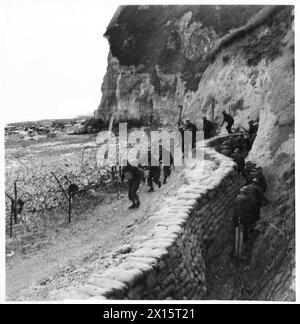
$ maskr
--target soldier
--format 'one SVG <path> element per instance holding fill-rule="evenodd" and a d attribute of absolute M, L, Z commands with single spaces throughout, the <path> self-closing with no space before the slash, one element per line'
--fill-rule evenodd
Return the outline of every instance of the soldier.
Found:
<path fill-rule="evenodd" d="M 260 209 L 264 196 L 260 188 L 256 186 L 255 181 L 251 185 L 243 187 L 233 203 L 233 214 L 232 218 L 235 235 L 235 246 L 234 244 L 235 255 L 240 259 L 242 256 L 242 251 L 243 241 L 246 242 L 248 241 L 250 229 L 254 229 L 254 225 L 260 218 Z"/>
<path fill-rule="evenodd" d="M 261 207 L 266 205 L 269 203 L 265 196 L 263 191 L 260 185 L 260 182 L 258 178 L 254 178 L 251 183 L 243 188 L 243 190 L 248 194 L 253 196 L 256 202 L 255 205 L 256 206 L 258 207 L 257 220 L 261 219 L 260 218 L 260 209 Z"/>
<path fill-rule="evenodd" d="M 240 175 L 244 169 L 245 165 L 245 161 L 243 156 L 239 148 L 237 148 L 232 155 L 232 158 L 237 165 L 238 176 L 239 175 Z"/>
<path fill-rule="evenodd" d="M 267 189 L 267 183 L 261 167 L 256 167 L 258 168 L 253 169 L 246 178 L 246 185 L 250 184 L 252 181 L 252 180 L 256 178 L 259 183 L 259 184 L 263 191 L 265 193 Z"/>
<path fill-rule="evenodd" d="M 245 160 L 246 158 L 247 157 L 249 153 L 249 149 L 247 144 L 245 141 L 242 147 L 242 150 L 241 151 L 244 158 Z"/>
<path fill-rule="evenodd" d="M 247 183 L 247 180 L 251 172 L 256 168 L 256 164 L 250 161 L 247 161 L 245 164 L 244 171 L 243 169 L 242 175 L 246 180 Z"/>
<path fill-rule="evenodd" d="M 254 123 L 251 119 L 249 122 L 249 128 L 248 133 L 249 135 L 254 134 L 256 135 L 258 130 L 258 124 L 254 124 Z"/>
<path fill-rule="evenodd" d="M 160 166 L 151 166 L 149 167 L 148 182 L 147 181 L 148 185 L 151 188 L 147 191 L 150 192 L 154 192 L 153 182 L 157 184 L 159 189 L 160 187 L 161 189 L 160 172 L 161 174 Z"/>
<path fill-rule="evenodd" d="M 129 208 L 130 209 L 138 208 L 140 205 L 140 201 L 137 192 L 139 188 L 141 181 L 144 181 L 144 172 L 139 168 L 135 166 L 130 165 L 127 161 L 127 166 L 123 167 L 122 171 L 122 175 L 121 178 L 123 182 L 125 177 L 126 178 L 128 182 L 128 197 L 132 204 Z"/>
<path fill-rule="evenodd" d="M 248 132 L 249 136 L 250 146 L 252 148 L 254 142 L 257 134 L 258 128 L 258 124 L 254 124 L 254 123 L 251 119 L 249 122 L 249 128 Z"/>
<path fill-rule="evenodd" d="M 184 152 L 185 148 L 184 141 L 184 128 L 182 125 L 178 127 L 178 131 L 180 132 L 181 136 L 181 144 L 182 154 L 182 158 L 184 158 Z"/>
<path fill-rule="evenodd" d="M 238 148 L 242 151 L 246 148 L 249 151 L 250 150 L 249 145 L 249 141 L 248 137 L 240 136 L 238 136 L 234 141 L 235 149 Z"/>
<path fill-rule="evenodd" d="M 164 162 L 163 161 L 163 151 L 166 154 L 170 154 L 170 163 L 169 165 L 165 165 L 163 166 L 164 174 L 164 179 L 163 184 L 165 184 L 167 183 L 166 180 L 171 174 L 171 167 L 173 166 L 174 169 L 174 160 L 171 152 L 166 152 L 166 151 L 161 144 L 160 149 L 160 163 Z"/>
<path fill-rule="evenodd" d="M 244 232 L 243 230 L 244 235 L 243 240 L 244 238 L 244 242 L 248 241 L 248 236 L 250 227 L 254 225 L 257 220 L 257 209 L 255 209 L 255 204 L 256 202 L 254 198 L 246 193 L 242 188 L 241 192 L 236 198 L 233 204 L 233 217 L 232 217 L 234 229 L 240 226 L 241 224 L 244 228 Z"/>
<path fill-rule="evenodd" d="M 269 204 L 269 202 L 267 198 L 265 197 L 263 189 L 261 185 L 261 180 L 260 182 L 259 178 L 254 178 L 252 181 L 251 185 L 253 189 L 253 191 L 259 201 L 260 205 L 260 206 L 264 206 L 268 204 Z"/>
<path fill-rule="evenodd" d="M 213 136 L 214 126 L 212 122 L 210 121 L 205 117 L 203 117 L 203 125 L 204 139 L 208 139 L 212 137 Z"/>
<path fill-rule="evenodd" d="M 151 163 L 152 161 L 151 154 L 151 150 L 149 150 L 148 153 L 148 165 L 147 169 L 149 170 L 148 178 L 147 179 L 147 183 L 150 189 L 149 188 L 148 192 L 154 192 L 154 189 L 153 182 L 157 184 L 159 189 L 160 187 L 161 189 L 161 180 L 160 182 L 161 169 L 159 163 L 154 159 L 153 158 L 153 163 Z"/>
<path fill-rule="evenodd" d="M 226 111 L 224 111 L 222 112 L 223 116 L 223 121 L 221 125 L 221 128 L 226 121 L 227 124 L 226 128 L 229 134 L 233 133 L 231 129 L 234 123 L 234 120 L 232 116 L 226 113 Z"/>
<path fill-rule="evenodd" d="M 186 121 L 185 127 L 186 129 L 187 130 L 192 132 L 192 148 L 195 149 L 196 147 L 196 135 L 198 130 L 196 125 L 192 123 L 191 122 L 188 118 Z"/>
<path fill-rule="evenodd" d="M 225 145 L 222 145 L 220 149 L 220 153 L 228 157 L 231 157 L 231 151 L 229 147 Z"/>
<path fill-rule="evenodd" d="M 241 189 L 241 192 L 248 197 L 248 201 L 252 208 L 253 221 L 255 222 L 260 219 L 260 209 L 262 201 L 261 193 L 263 194 L 260 187 L 256 188 L 258 187 L 256 185 L 251 183 L 250 185 L 246 186 Z M 260 188 L 260 192 L 259 190 Z"/>

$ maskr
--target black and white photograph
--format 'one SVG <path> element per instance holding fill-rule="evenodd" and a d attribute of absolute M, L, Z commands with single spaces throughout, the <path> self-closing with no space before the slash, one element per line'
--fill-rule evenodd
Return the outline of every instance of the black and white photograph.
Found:
<path fill-rule="evenodd" d="M 5 0 L 0 2 L 1 124 L 1 221 L 3 257 L 1 264 L 1 302 L 6 303 L 95 303 L 108 305 L 115 301 L 133 306 L 135 302 L 174 304 L 194 303 L 296 303 L 295 106 L 295 2 L 280 2 L 194 1 L 166 3 L 162 1 L 139 2 L 87 0 Z M 187 314 L 161 313 L 162 318 L 194 318 L 193 310 Z M 112 309 L 103 318 L 121 318 L 122 314 Z"/>

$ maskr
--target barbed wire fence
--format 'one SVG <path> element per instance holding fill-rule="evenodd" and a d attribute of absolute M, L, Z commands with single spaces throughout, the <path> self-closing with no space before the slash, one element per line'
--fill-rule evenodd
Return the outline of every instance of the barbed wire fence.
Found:
<path fill-rule="evenodd" d="M 96 158 L 97 147 L 93 146 L 85 146 L 79 154 L 70 158 L 66 157 L 52 162 L 46 161 L 44 162 L 39 159 L 22 160 L 18 161 L 18 164 L 6 169 L 5 189 L 6 187 L 6 233 L 11 238 L 15 236 L 14 229 L 22 228 L 22 232 L 31 231 L 39 228 L 42 221 L 47 223 L 47 217 L 50 217 L 51 212 L 60 209 L 65 210 L 67 217 L 64 221 L 71 222 L 72 208 L 78 212 L 84 209 L 85 202 L 88 190 L 100 190 L 119 183 L 118 174 L 111 175 L 111 168 L 104 166 L 98 167 Z"/>
<path fill-rule="evenodd" d="M 6 232 L 10 238 L 15 237 L 18 233 L 31 232 L 37 230 L 44 225 L 44 227 L 51 222 L 58 226 L 58 222 L 71 222 L 73 211 L 78 213 L 85 211 L 88 201 L 95 200 L 95 196 L 89 196 L 89 191 L 94 190 L 99 191 L 110 188 L 116 195 L 119 200 L 120 196 L 120 190 L 122 190 L 121 171 L 121 167 L 120 162 L 128 158 L 127 154 L 123 155 L 123 149 L 128 148 L 127 142 L 119 143 L 119 151 L 117 151 L 117 165 L 113 167 L 104 164 L 98 165 L 97 156 L 99 146 L 106 144 L 103 142 L 95 145 L 83 146 L 80 151 L 60 155 L 59 158 L 48 156 L 46 158 L 32 157 L 25 159 L 20 158 L 16 161 L 12 161 L 6 168 L 5 174 L 6 202 Z M 149 147 L 147 145 L 141 150 L 147 155 Z M 175 141 L 172 146 L 182 146 Z M 67 216 L 65 218 L 61 217 L 63 213 Z M 145 130 L 150 132 L 150 128 Z"/>

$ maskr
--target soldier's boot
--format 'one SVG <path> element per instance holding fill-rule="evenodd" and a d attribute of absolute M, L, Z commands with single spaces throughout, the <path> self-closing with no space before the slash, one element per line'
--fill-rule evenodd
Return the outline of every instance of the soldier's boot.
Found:
<path fill-rule="evenodd" d="M 136 207 L 136 203 L 132 202 L 134 203 L 128 208 L 131 209 L 135 209 Z"/>

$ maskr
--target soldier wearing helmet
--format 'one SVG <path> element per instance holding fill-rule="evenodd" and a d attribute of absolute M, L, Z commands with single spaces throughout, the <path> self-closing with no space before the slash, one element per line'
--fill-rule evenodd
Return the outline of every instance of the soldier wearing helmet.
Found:
<path fill-rule="evenodd" d="M 232 153 L 232 158 L 237 165 L 237 170 L 239 176 L 243 171 L 245 166 L 245 161 L 244 157 L 239 148 L 237 148 L 236 150 L 235 148 L 233 155 Z"/>

